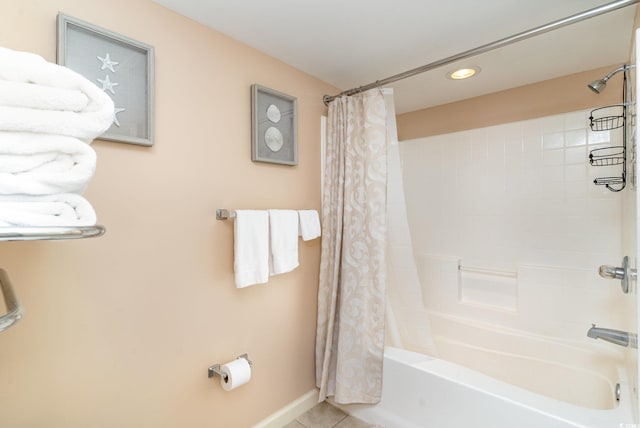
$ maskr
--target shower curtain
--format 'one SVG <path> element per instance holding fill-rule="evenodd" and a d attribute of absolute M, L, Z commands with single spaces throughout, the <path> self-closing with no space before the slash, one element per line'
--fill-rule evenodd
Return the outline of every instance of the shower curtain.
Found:
<path fill-rule="evenodd" d="M 323 195 L 323 233 L 318 300 L 318 319 L 316 343 L 316 382 L 320 390 L 319 401 L 331 395 L 337 403 L 378 403 L 381 395 L 384 340 L 386 263 L 387 116 L 384 97 L 381 90 L 374 89 L 354 96 L 337 98 L 329 106 L 328 126 Z"/>

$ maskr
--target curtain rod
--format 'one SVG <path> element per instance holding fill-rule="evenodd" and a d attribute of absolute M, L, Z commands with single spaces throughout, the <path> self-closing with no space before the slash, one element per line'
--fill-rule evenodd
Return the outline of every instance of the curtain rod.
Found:
<path fill-rule="evenodd" d="M 640 0 L 619 0 L 597 7 L 593 8 L 577 14 L 528 30 L 460 53 L 392 76 L 369 84 L 347 90 L 333 96 L 327 95 L 323 96 L 323 101 L 326 105 L 335 99 L 341 96 L 350 96 L 378 87 L 411 77 L 454 62 L 484 53 L 493 50 L 557 29 L 597 16 L 629 6 L 640 2 Z"/>

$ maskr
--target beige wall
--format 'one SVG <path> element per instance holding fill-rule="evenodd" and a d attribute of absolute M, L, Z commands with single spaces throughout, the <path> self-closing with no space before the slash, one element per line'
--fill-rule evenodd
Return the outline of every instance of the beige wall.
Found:
<path fill-rule="evenodd" d="M 60 11 L 156 47 L 156 142 L 152 148 L 100 141 L 93 144 L 98 153 L 98 170 L 85 195 L 93 204 L 108 233 L 102 238 L 73 241 L 0 243 L 0 266 L 8 271 L 27 314 L 23 320 L 0 335 L 0 426 L 16 428 L 135 427 L 248 427 L 313 388 L 317 282 L 320 250 L 319 240 L 301 244 L 299 269 L 274 278 L 267 284 L 239 290 L 234 287 L 232 260 L 233 221 L 215 221 L 215 208 L 320 208 L 320 116 L 326 112 L 321 96 L 336 89 L 271 58 L 159 6 L 149 0 L 2 0 L 0 19 L 0 46 L 35 52 L 55 62 L 56 14 Z M 250 162 L 250 85 L 256 83 L 299 97 L 299 165 L 291 168 Z M 208 365 L 226 361 L 245 351 L 254 360 L 252 383 L 225 393 L 217 382 L 206 377 Z"/>
<path fill-rule="evenodd" d="M 399 141 L 472 129 L 575 111 L 597 107 L 621 102 L 622 86 L 622 78 L 610 79 L 606 90 L 598 95 L 588 89 L 587 84 L 604 76 L 621 64 L 615 64 L 604 68 L 583 72 L 457 102 L 416 111 L 399 115 L 397 119 Z"/>

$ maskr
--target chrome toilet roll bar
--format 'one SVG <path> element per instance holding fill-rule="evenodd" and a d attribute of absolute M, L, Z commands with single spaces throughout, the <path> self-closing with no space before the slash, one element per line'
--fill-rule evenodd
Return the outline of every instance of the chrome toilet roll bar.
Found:
<path fill-rule="evenodd" d="M 208 368 L 208 377 L 211 378 L 215 376 L 220 376 L 227 383 L 228 379 L 226 375 L 221 372 L 221 364 L 215 364 L 209 367 Z M 244 358 L 249 364 L 250 367 L 252 367 L 252 362 L 249 358 L 247 353 L 238 356 L 236 359 Z"/>

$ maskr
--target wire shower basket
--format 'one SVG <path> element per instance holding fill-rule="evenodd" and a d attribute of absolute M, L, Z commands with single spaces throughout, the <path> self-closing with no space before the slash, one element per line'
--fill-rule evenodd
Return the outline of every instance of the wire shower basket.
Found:
<path fill-rule="evenodd" d="M 610 190 L 616 192 L 624 189 L 626 182 L 624 175 L 619 177 L 600 177 L 593 180 L 594 185 L 602 185 L 606 186 Z M 621 186 L 620 188 L 616 188 L 612 186 Z"/>
<path fill-rule="evenodd" d="M 622 175 L 613 177 L 609 176 L 596 178 L 593 183 L 596 185 L 602 185 L 611 191 L 618 192 L 624 189 L 626 185 L 626 135 L 625 122 L 626 114 L 625 103 L 601 107 L 592 110 L 589 118 L 591 131 L 608 131 L 623 127 L 623 141 L 621 146 L 608 146 L 591 150 L 589 154 L 589 162 L 592 166 L 603 167 L 622 165 Z"/>
<path fill-rule="evenodd" d="M 625 111 L 625 104 L 618 104 L 598 108 L 591 111 L 591 114 L 589 118 L 590 122 L 590 127 L 592 131 L 604 131 L 616 129 L 621 127 L 624 125 Z"/>
<path fill-rule="evenodd" d="M 591 165 L 596 166 L 610 166 L 623 164 L 625 160 L 625 151 L 623 146 L 611 146 L 591 150 L 589 157 L 589 161 Z"/>

